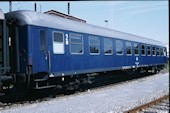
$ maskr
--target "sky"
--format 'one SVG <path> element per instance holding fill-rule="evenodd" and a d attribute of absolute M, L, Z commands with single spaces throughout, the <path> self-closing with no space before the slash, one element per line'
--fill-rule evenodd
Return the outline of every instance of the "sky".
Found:
<path fill-rule="evenodd" d="M 70 1 L 70 15 L 80 18 L 87 21 L 87 23 L 112 29 L 128 33 L 144 37 L 160 41 L 166 44 L 169 44 L 169 15 L 168 11 L 169 7 L 168 5 L 168 1 L 164 0 L 162 1 Z M 32 2 L 28 1 L 27 2 L 23 1 L 24 2 L 12 2 L 12 11 L 19 10 L 30 10 L 34 11 L 34 3 L 38 4 L 37 5 L 37 11 L 42 13 L 49 10 L 55 10 L 67 14 L 67 6 L 68 2 L 66 1 L 52 1 L 48 2 L 44 1 L 41 2 L 33 1 Z M 9 2 L 0 2 L 0 7 L 5 13 L 9 12 Z M 105 22 L 106 19 L 109 22 Z"/>

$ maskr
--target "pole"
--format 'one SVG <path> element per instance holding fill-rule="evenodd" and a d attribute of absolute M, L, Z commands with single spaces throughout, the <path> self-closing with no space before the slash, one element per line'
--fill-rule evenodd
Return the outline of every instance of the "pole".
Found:
<path fill-rule="evenodd" d="M 13 11 L 12 10 L 12 1 L 10 0 L 9 3 L 9 12 Z"/>
<path fill-rule="evenodd" d="M 107 29 L 108 27 L 108 20 L 105 20 L 106 24 Z"/>
<path fill-rule="evenodd" d="M 40 14 L 41 12 L 41 3 L 40 5 Z"/>
<path fill-rule="evenodd" d="M 70 13 L 70 3 L 68 1 L 68 16 Z"/>
<path fill-rule="evenodd" d="M 34 5 L 34 9 L 36 12 L 36 2 Z"/>

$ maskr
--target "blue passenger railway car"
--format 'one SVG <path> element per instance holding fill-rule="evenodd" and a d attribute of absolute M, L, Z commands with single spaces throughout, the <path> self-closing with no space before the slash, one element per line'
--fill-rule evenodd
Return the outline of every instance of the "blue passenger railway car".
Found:
<path fill-rule="evenodd" d="M 93 25 L 68 19 L 53 15 L 46 14 L 30 11 L 16 11 L 8 13 L 4 16 L 1 10 L 0 17 L 0 74 L 0 90 L 3 90 L 5 86 L 12 84 L 17 87 L 21 86 L 25 88 L 41 89 L 61 86 L 61 84 L 89 83 L 89 76 L 91 73 L 106 72 L 106 71 L 123 70 L 134 71 L 147 70 L 160 71 L 166 63 L 166 48 L 164 44 L 158 41 L 134 35 L 114 30 Z"/>

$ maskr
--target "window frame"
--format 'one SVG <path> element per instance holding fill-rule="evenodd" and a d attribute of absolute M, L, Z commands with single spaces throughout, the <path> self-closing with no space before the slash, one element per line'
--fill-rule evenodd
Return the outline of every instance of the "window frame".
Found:
<path fill-rule="evenodd" d="M 163 47 L 163 56 L 167 56 L 167 47 Z"/>
<path fill-rule="evenodd" d="M 113 55 L 113 43 L 112 39 L 108 38 L 104 38 L 104 54 L 107 55 Z M 105 53 L 105 47 L 111 47 L 111 53 Z M 108 40 L 111 42 L 111 45 L 105 44 L 105 41 Z"/>
<path fill-rule="evenodd" d="M 160 50 L 160 55 L 162 58 L 164 54 L 163 51 L 163 47 L 161 47 Z"/>
<path fill-rule="evenodd" d="M 126 49 L 126 55 L 128 56 L 132 56 L 132 43 L 128 41 L 126 43 L 125 41 Z M 130 45 L 131 54 L 127 54 L 127 48 L 128 50 L 127 45 L 127 44 L 131 44 Z"/>
<path fill-rule="evenodd" d="M 84 53 L 84 40 L 82 39 L 84 39 L 82 34 L 72 33 L 69 34 L 70 38 L 70 47 L 69 45 L 70 49 L 70 53 L 72 54 L 79 55 L 83 55 Z M 82 53 L 72 53 L 71 48 L 72 43 L 73 44 L 81 44 L 82 46 Z M 77 37 L 73 37 L 70 35 L 75 35 L 81 37 L 82 41 L 82 43 L 79 43 L 71 42 L 71 38 L 75 38 Z"/>
<path fill-rule="evenodd" d="M 116 48 L 116 55 L 123 55 L 124 53 L 124 44 L 122 40 L 118 40 L 118 38 L 115 42 Z M 120 48 L 119 46 L 117 47 L 117 43 L 118 41 L 122 43 L 122 53 L 121 54 L 117 53 L 117 48 Z"/>
<path fill-rule="evenodd" d="M 147 45 L 147 52 L 147 56 L 151 56 L 151 50 L 151 45 Z M 150 54 L 148 54 L 149 50 L 150 51 Z M 150 48 L 150 49 L 148 49 L 149 46 Z"/>
<path fill-rule="evenodd" d="M 134 54 L 135 56 L 139 56 L 140 52 L 139 54 L 140 50 L 139 52 L 139 43 L 135 43 L 133 44 L 134 50 Z M 136 50 L 135 45 L 137 45 L 138 54 L 135 53 L 135 48 Z"/>
<path fill-rule="evenodd" d="M 156 46 L 152 46 L 152 56 L 156 56 L 156 50 Z M 154 47 L 155 49 L 153 49 Z M 154 55 L 153 53 L 154 51 Z"/>
<path fill-rule="evenodd" d="M 160 46 L 159 48 L 157 45 L 156 50 L 156 55 L 159 56 L 160 56 Z M 157 54 L 158 52 L 159 54 Z"/>
<path fill-rule="evenodd" d="M 100 45 L 100 38 L 96 36 L 89 36 L 88 39 L 89 43 L 88 41 L 88 46 L 90 55 L 100 55 L 101 48 L 100 47 L 101 43 Z M 99 46 L 99 52 L 97 53 L 91 53 L 90 48 L 91 45 L 95 46 L 93 45 L 95 45 Z M 99 42 L 99 44 L 98 45 L 96 44 L 90 44 L 90 40 L 92 39 L 93 40 L 98 40 Z"/>
<path fill-rule="evenodd" d="M 146 45 L 145 44 L 141 44 L 141 56 L 146 56 Z M 144 54 L 143 55 L 142 50 L 144 50 Z M 144 49 L 142 49 L 142 46 L 144 46 Z"/>
<path fill-rule="evenodd" d="M 52 30 L 52 38 L 53 50 L 53 54 L 65 54 L 65 45 L 64 36 L 64 32 L 60 31 L 58 31 L 54 30 L 53 32 Z M 63 47 L 63 52 L 61 53 L 57 53 L 59 52 L 55 53 L 54 50 L 54 43 L 56 43 L 54 40 L 54 33 L 61 33 L 63 36 L 63 43 L 62 41 Z M 60 43 L 59 41 L 58 43 Z"/>

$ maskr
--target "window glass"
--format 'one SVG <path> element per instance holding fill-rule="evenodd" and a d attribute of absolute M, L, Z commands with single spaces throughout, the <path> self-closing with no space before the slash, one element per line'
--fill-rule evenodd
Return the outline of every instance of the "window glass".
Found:
<path fill-rule="evenodd" d="M 163 55 L 163 48 L 160 48 L 161 54 L 162 57 Z"/>
<path fill-rule="evenodd" d="M 108 46 L 106 45 L 112 46 L 112 40 L 108 38 L 104 38 L 104 45 L 105 45 Z"/>
<path fill-rule="evenodd" d="M 161 48 L 157 47 L 157 56 L 160 56 L 160 49 Z"/>
<path fill-rule="evenodd" d="M 61 43 L 63 43 L 63 34 L 61 33 L 55 33 L 53 34 L 54 36 L 54 42 Z"/>
<path fill-rule="evenodd" d="M 141 47 L 141 51 L 142 55 L 145 55 L 145 45 L 142 44 Z"/>
<path fill-rule="evenodd" d="M 116 40 L 116 51 L 117 55 L 123 55 L 123 42 L 119 40 Z"/>
<path fill-rule="evenodd" d="M 99 39 L 95 38 L 95 39 L 90 38 L 90 45 L 99 45 Z"/>
<path fill-rule="evenodd" d="M 139 55 L 139 44 L 135 43 L 134 46 L 134 51 L 135 55 Z"/>
<path fill-rule="evenodd" d="M 90 48 L 90 53 L 99 53 L 99 48 L 100 50 L 99 46 L 91 45 Z"/>
<path fill-rule="evenodd" d="M 90 53 L 99 54 L 100 52 L 100 41 L 98 37 L 89 37 L 89 45 Z"/>
<path fill-rule="evenodd" d="M 64 40 L 63 33 L 61 32 L 54 31 L 52 37 L 53 35 L 53 53 L 56 54 L 64 54 Z"/>
<path fill-rule="evenodd" d="M 167 48 L 163 48 L 163 53 L 165 57 L 167 54 L 166 50 L 167 52 Z"/>
<path fill-rule="evenodd" d="M 130 42 L 126 42 L 126 54 L 128 55 L 132 55 L 132 46 Z"/>
<path fill-rule="evenodd" d="M 70 43 L 71 43 L 70 47 L 71 51 L 70 49 L 71 53 L 76 54 L 82 54 L 83 52 L 83 39 L 82 35 L 71 34 L 71 36 L 70 34 L 71 38 Z"/>
<path fill-rule="evenodd" d="M 44 30 L 40 30 L 40 49 L 41 51 L 46 50 L 46 40 L 45 31 Z"/>
<path fill-rule="evenodd" d="M 80 36 L 78 37 L 71 37 L 71 42 L 74 43 L 82 43 L 82 37 Z"/>
<path fill-rule="evenodd" d="M 155 56 L 156 56 L 156 51 L 154 45 L 152 48 L 152 55 Z"/>
<path fill-rule="evenodd" d="M 148 53 L 147 53 L 150 57 L 151 53 L 151 49 L 150 45 L 148 45 L 147 50 Z"/>
<path fill-rule="evenodd" d="M 104 51 L 105 55 L 112 55 L 113 53 L 113 48 L 112 50 L 113 46 L 112 48 L 113 44 L 112 46 L 112 40 L 107 38 L 104 38 Z"/>

